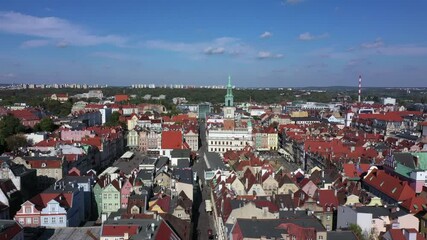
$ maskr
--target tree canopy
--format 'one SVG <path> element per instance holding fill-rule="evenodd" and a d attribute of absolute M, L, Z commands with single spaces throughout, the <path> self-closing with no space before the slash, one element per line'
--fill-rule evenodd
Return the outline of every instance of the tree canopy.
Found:
<path fill-rule="evenodd" d="M 13 152 L 17 151 L 19 148 L 28 146 L 28 142 L 26 137 L 22 134 L 16 134 L 11 136 L 10 136 L 5 139 L 7 149 Z"/>
<path fill-rule="evenodd" d="M 104 125 L 109 127 L 122 125 L 122 126 L 124 125 L 120 122 L 120 118 L 121 114 L 118 112 L 116 111 L 112 113 L 110 117 L 106 122 Z"/>
<path fill-rule="evenodd" d="M 0 152 L 3 152 L 6 148 L 6 140 L 8 137 L 18 133 L 21 133 L 25 131 L 25 127 L 21 124 L 20 120 L 12 115 L 5 115 L 0 121 Z"/>
<path fill-rule="evenodd" d="M 47 117 L 41 120 L 40 123 L 36 124 L 34 128 L 34 131 L 43 131 L 50 132 L 54 131 L 57 127 L 54 123 L 52 119 Z"/>

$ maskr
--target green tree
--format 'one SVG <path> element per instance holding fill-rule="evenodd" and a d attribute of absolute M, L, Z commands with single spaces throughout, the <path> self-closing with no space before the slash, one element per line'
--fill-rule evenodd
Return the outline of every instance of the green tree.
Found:
<path fill-rule="evenodd" d="M 365 238 L 365 235 L 364 237 L 362 230 L 360 226 L 356 224 L 350 224 L 349 226 L 349 230 L 353 232 L 356 235 L 357 239 L 362 240 L 366 239 Z"/>
<path fill-rule="evenodd" d="M 36 126 L 34 128 L 35 131 L 43 131 L 50 132 L 54 131 L 57 127 L 54 123 L 52 119 L 47 117 L 41 120 L 40 123 L 36 124 Z"/>
<path fill-rule="evenodd" d="M 6 148 L 6 138 L 13 135 L 17 133 L 23 132 L 25 131 L 25 127 L 21 124 L 20 120 L 12 115 L 5 115 L 0 121 L 0 153 L 4 152 Z"/>
<path fill-rule="evenodd" d="M 104 125 L 109 127 L 116 126 L 120 125 L 120 120 L 119 122 L 120 117 L 120 113 L 116 111 L 112 113 L 110 117 L 105 123 Z"/>
<path fill-rule="evenodd" d="M 5 115 L 0 121 L 0 144 L 3 143 L 6 138 L 17 133 L 25 131 L 25 127 L 21 124 L 20 120 L 12 115 Z"/>
<path fill-rule="evenodd" d="M 7 148 L 8 149 L 13 152 L 17 151 L 19 148 L 28 146 L 28 142 L 24 134 L 16 134 L 10 136 L 5 139 L 6 144 Z"/>

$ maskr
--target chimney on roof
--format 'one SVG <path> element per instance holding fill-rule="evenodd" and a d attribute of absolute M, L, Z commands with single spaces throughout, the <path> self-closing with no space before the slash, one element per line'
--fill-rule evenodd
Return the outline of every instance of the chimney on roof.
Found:
<path fill-rule="evenodd" d="M 419 167 L 419 157 L 417 156 L 413 156 L 414 165 L 417 170 Z"/>

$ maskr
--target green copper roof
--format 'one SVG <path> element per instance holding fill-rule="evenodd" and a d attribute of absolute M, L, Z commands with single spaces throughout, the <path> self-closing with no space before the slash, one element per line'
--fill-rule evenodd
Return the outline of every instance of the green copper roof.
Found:
<path fill-rule="evenodd" d="M 414 169 L 405 166 L 399 163 L 397 163 L 395 171 L 397 173 L 408 178 L 410 178 L 410 174 L 413 170 Z"/>

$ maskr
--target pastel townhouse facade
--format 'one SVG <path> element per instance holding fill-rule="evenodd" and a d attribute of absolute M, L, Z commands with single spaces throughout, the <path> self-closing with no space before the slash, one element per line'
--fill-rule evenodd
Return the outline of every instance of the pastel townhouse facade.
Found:
<path fill-rule="evenodd" d="M 261 178 L 262 183 L 262 187 L 264 191 L 267 196 L 272 196 L 272 195 L 277 193 L 279 191 L 277 191 L 279 183 L 278 182 L 275 178 L 275 175 L 273 174 L 265 173 Z"/>
<path fill-rule="evenodd" d="M 130 130 L 129 131 L 127 134 L 127 147 L 131 150 L 136 150 L 139 146 L 139 141 L 140 139 L 138 131 L 134 129 Z"/>
<path fill-rule="evenodd" d="M 148 137 L 149 131 L 144 129 L 140 131 L 138 137 L 140 138 L 138 139 L 139 145 L 139 151 L 146 153 L 148 149 Z"/>
<path fill-rule="evenodd" d="M 103 220 L 107 218 L 112 212 L 115 212 L 120 209 L 121 203 L 120 188 L 121 190 L 121 181 L 117 179 L 115 179 L 102 190 L 102 218 Z"/>
<path fill-rule="evenodd" d="M 102 213 L 102 202 L 103 204 L 102 199 L 103 201 L 102 194 L 103 190 L 110 182 L 110 178 L 106 176 L 102 176 L 96 180 L 96 182 L 93 188 L 93 197 L 94 195 L 93 201 L 93 205 L 92 214 L 95 216 L 100 217 Z"/>
<path fill-rule="evenodd" d="M 122 181 L 122 186 L 120 190 L 120 195 L 121 199 L 120 204 L 121 208 L 127 209 L 129 198 L 131 194 L 133 191 L 133 186 L 130 180 L 128 179 L 119 179 L 119 181 Z"/>
<path fill-rule="evenodd" d="M 77 227 L 85 220 L 84 212 L 84 193 L 77 185 L 71 184 L 59 183 L 32 198 L 21 205 L 21 209 L 17 212 L 14 218 L 17 221 L 24 227 L 47 227 L 51 228 L 66 227 Z"/>

